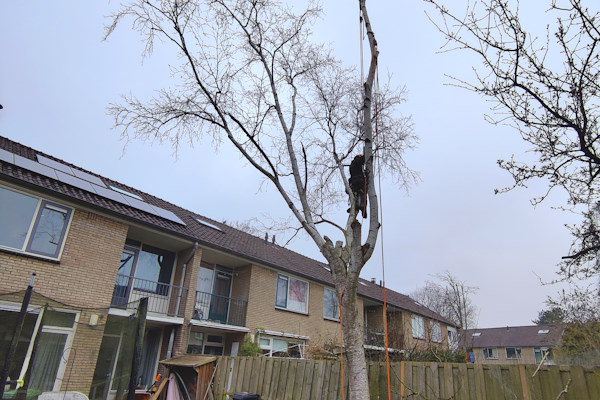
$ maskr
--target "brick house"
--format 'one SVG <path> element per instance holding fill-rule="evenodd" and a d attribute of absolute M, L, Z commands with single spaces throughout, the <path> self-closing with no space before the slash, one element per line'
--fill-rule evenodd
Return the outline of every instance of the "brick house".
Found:
<path fill-rule="evenodd" d="M 0 136 L 0 264 L 4 277 L 0 285 L 0 320 L 8 322 L 0 325 L 0 359 L 4 358 L 22 295 L 32 272 L 36 273 L 35 290 L 10 373 L 11 379 L 23 378 L 30 388 L 41 391 L 73 389 L 88 394 L 93 399 L 114 398 L 126 387 L 128 355 L 125 350 L 131 341 L 129 317 L 133 314 L 141 296 L 150 298 L 138 383 L 143 386 L 151 385 L 158 368 L 158 360 L 184 353 L 236 355 L 246 336 L 257 342 L 266 356 L 306 357 L 310 348 L 336 341 L 339 333 L 338 302 L 327 265 L 282 247 L 88 171 Z M 432 345 L 445 348 L 456 338 L 456 327 L 450 322 L 404 295 L 387 289 L 390 348 L 409 349 Z M 375 282 L 360 279 L 358 311 L 364 316 L 365 347 L 373 351 L 383 350 L 383 288 Z"/>
<path fill-rule="evenodd" d="M 469 329 L 461 332 L 459 340 L 460 347 L 473 357 L 473 362 L 485 364 L 539 364 L 546 355 L 545 364 L 553 364 L 552 350 L 558 346 L 566 326 L 565 324 L 550 324 L 544 325 L 475 329 Z"/>

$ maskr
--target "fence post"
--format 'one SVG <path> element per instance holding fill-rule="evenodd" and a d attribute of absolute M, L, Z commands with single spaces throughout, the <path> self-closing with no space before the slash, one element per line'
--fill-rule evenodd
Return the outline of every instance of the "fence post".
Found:
<path fill-rule="evenodd" d="M 400 364 L 400 391 L 401 399 L 404 399 L 406 390 L 405 385 L 405 370 L 406 366 L 405 365 L 405 361 L 401 361 Z"/>
<path fill-rule="evenodd" d="M 523 396 L 523 400 L 530 400 L 528 383 L 527 378 L 526 370 L 525 369 L 525 365 L 522 364 L 518 366 L 519 368 L 520 377 Z"/>

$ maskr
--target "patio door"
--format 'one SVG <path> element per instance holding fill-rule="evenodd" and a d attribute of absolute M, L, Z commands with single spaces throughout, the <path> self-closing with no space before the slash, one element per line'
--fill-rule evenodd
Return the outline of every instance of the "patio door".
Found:
<path fill-rule="evenodd" d="M 212 299 L 210 309 L 209 320 L 216 321 L 225 324 L 227 323 L 227 319 L 229 307 L 229 298 L 231 289 L 232 275 L 229 271 L 217 270 L 215 275 Z"/>
<path fill-rule="evenodd" d="M 126 305 L 129 301 L 129 296 L 131 292 L 133 281 L 132 277 L 135 270 L 135 263 L 137 256 L 137 250 L 135 249 L 126 247 L 123 251 L 118 271 L 112 298 L 111 304 L 117 306 Z"/>

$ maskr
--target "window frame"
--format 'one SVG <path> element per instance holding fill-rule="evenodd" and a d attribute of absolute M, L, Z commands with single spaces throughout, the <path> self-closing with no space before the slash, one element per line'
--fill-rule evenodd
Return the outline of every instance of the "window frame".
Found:
<path fill-rule="evenodd" d="M 421 340 L 425 339 L 425 322 L 423 316 L 418 315 L 416 314 L 412 314 L 411 321 L 411 323 L 412 337 L 416 339 L 421 339 Z M 418 329 L 415 329 L 415 323 L 417 323 L 421 326 L 417 326 Z"/>
<path fill-rule="evenodd" d="M 299 358 L 290 355 L 290 347 L 298 346 L 300 356 L 299 359 L 305 359 L 305 350 L 306 342 L 301 339 L 296 339 L 284 337 L 266 335 L 260 334 L 258 340 L 259 347 L 263 350 L 263 355 L 267 357 Z M 286 352 L 280 351 L 274 351 L 274 341 L 281 341 L 286 343 Z M 261 341 L 269 341 L 269 344 L 261 344 Z"/>
<path fill-rule="evenodd" d="M 330 288 L 326 287 L 324 287 L 323 304 L 323 318 L 329 320 L 339 322 L 340 318 L 341 309 L 337 295 L 336 291 Z M 327 297 L 325 293 L 328 292 L 332 292 L 334 296 L 333 295 L 333 299 L 335 299 L 337 308 L 337 317 L 336 317 L 330 315 L 326 315 L 325 299 L 327 298 Z"/>
<path fill-rule="evenodd" d="M 299 279 L 295 277 L 278 273 L 276 281 L 275 302 L 275 308 L 278 309 L 297 313 L 301 314 L 308 315 L 309 306 L 310 290 L 310 283 L 305 280 Z M 304 310 L 297 310 L 289 308 L 290 290 L 290 284 L 291 280 L 297 281 L 306 285 L 306 297 L 304 305 Z M 280 280 L 286 280 L 285 306 L 279 301 L 280 297 L 279 296 L 280 285 L 279 284 Z"/>
<path fill-rule="evenodd" d="M 506 359 L 509 360 L 520 360 L 522 357 L 522 351 L 521 347 L 505 347 L 505 351 Z M 514 357 L 510 357 L 508 353 L 510 348 L 514 350 Z"/>
<path fill-rule="evenodd" d="M 495 347 L 484 347 L 486 348 L 482 348 L 482 352 L 484 360 L 498 360 L 498 349 Z"/>
<path fill-rule="evenodd" d="M 60 259 L 63 251 L 72 220 L 74 208 L 49 200 L 45 198 L 18 190 L 0 184 L 0 188 L 11 192 L 37 200 L 37 203 L 33 211 L 31 220 L 21 247 L 19 248 L 6 245 L 0 243 L 0 249 L 4 249 L 9 251 L 13 251 L 24 254 L 56 260 Z M 65 222 L 60 232 L 59 238 L 57 241 L 56 251 L 52 253 L 31 249 L 42 217 L 42 213 L 47 209 L 65 214 L 64 220 Z"/>
<path fill-rule="evenodd" d="M 47 308 L 31 305 L 26 310 L 26 315 L 35 315 L 36 319 L 31 338 L 30 339 L 20 371 L 18 379 L 22 381 L 29 370 L 31 370 L 34 359 L 33 349 L 37 342 L 39 335 L 44 333 L 66 335 L 65 342 L 63 346 L 62 355 L 59 362 L 54 379 L 52 391 L 59 391 L 64 379 L 71 350 L 80 316 L 80 312 L 72 310 L 59 308 L 49 307 L 53 312 L 68 314 L 73 314 L 73 321 L 71 327 L 54 325 L 50 322 L 42 323 Z M 18 304 L 7 302 L 0 302 L 0 311 L 18 313 L 20 309 Z"/>
<path fill-rule="evenodd" d="M 442 341 L 442 334 L 441 325 L 439 322 L 435 321 L 430 321 L 430 326 L 431 338 L 432 342 L 437 343 L 441 343 Z M 437 327 L 437 330 L 434 331 L 434 327 Z"/>
<path fill-rule="evenodd" d="M 546 362 L 551 359 L 552 359 L 552 349 L 551 347 L 543 346 L 535 346 L 533 349 L 535 363 L 538 364 L 544 359 L 544 355 L 548 352 L 548 355 L 545 360 L 545 362 Z M 539 362 L 538 360 L 537 353 L 539 353 Z"/>

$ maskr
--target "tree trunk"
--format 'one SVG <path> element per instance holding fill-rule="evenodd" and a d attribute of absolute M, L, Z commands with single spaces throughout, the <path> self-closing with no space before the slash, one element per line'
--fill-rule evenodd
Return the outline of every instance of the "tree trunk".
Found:
<path fill-rule="evenodd" d="M 353 290 L 344 291 L 342 306 L 342 314 L 344 345 L 344 350 L 347 357 L 347 363 L 349 372 L 348 376 L 350 392 L 347 398 L 355 400 L 369 400 L 369 392 L 367 368 L 364 350 L 364 343 L 363 322 L 360 318 L 360 314 L 357 308 L 357 301 L 356 288 Z M 351 284 L 349 281 L 354 281 L 356 286 L 358 275 L 355 279 L 349 275 L 346 283 Z"/>

